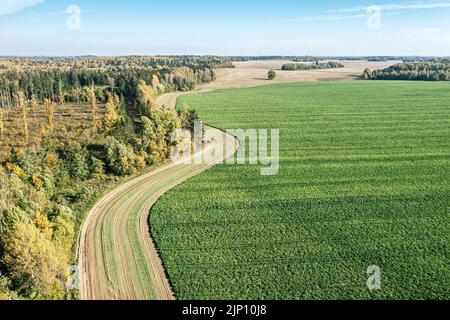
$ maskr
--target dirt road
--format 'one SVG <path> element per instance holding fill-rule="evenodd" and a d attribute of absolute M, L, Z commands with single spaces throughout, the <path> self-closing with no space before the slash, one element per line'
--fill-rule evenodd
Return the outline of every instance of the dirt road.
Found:
<path fill-rule="evenodd" d="M 81 234 L 79 253 L 79 263 L 81 282 L 80 287 L 81 298 L 85 300 L 172 300 L 174 296 L 166 276 L 160 259 L 149 232 L 148 221 L 150 209 L 162 195 L 179 184 L 211 167 L 234 154 L 238 147 L 236 140 L 217 129 L 206 127 L 205 140 L 211 142 L 205 145 L 203 149 L 194 156 L 198 158 L 211 153 L 213 149 L 217 147 L 225 149 L 224 154 L 216 154 L 212 163 L 208 164 L 184 164 L 182 160 L 166 166 L 137 178 L 119 187 L 100 200 L 90 212 Z M 234 143 L 228 144 L 226 139 L 230 139 Z"/>

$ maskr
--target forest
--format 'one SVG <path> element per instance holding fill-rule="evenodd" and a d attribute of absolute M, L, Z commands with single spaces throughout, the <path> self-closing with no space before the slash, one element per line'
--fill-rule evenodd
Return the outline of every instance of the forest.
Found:
<path fill-rule="evenodd" d="M 179 111 L 171 110 L 157 104 L 156 97 L 168 91 L 193 89 L 197 84 L 214 80 L 214 68 L 231 66 L 227 59 L 212 57 L 184 57 L 127 57 L 105 58 L 87 57 L 65 58 L 13 58 L 0 60 L 0 293 L 0 299 L 76 299 L 78 292 L 71 284 L 70 266 L 76 264 L 76 244 L 80 227 L 89 208 L 107 189 L 118 184 L 126 177 L 142 173 L 168 161 L 173 149 L 172 133 L 181 128 L 191 130 L 197 117 L 196 112 L 186 107 Z"/>
<path fill-rule="evenodd" d="M 406 62 L 398 64 L 382 70 L 374 70 L 366 69 L 363 74 L 362 78 L 365 80 L 405 80 L 428 81 L 450 81 L 450 59 L 440 59 L 428 62 Z"/>
<path fill-rule="evenodd" d="M 70 102 L 88 102 L 88 88 L 93 87 L 95 88 L 99 101 L 106 103 L 107 93 L 113 90 L 119 96 L 123 96 L 128 107 L 136 107 L 137 96 L 135 91 L 140 80 L 150 83 L 155 75 L 160 81 L 157 89 L 159 94 L 172 91 L 185 91 L 192 90 L 196 84 L 215 80 L 214 68 L 221 67 L 232 67 L 232 62 L 226 59 L 214 57 L 124 57 L 108 58 L 80 57 L 71 59 L 65 58 L 50 58 L 34 59 L 24 58 L 10 59 L 0 62 L 5 68 L 0 73 L 0 106 L 11 108 L 14 93 L 22 90 L 27 98 L 33 97 L 41 103 L 46 98 L 58 103 Z"/>
<path fill-rule="evenodd" d="M 312 63 L 292 63 L 284 64 L 281 69 L 285 71 L 306 70 L 313 70 L 326 69 L 339 68 L 343 68 L 344 66 L 342 63 L 329 61 L 331 62 L 320 62 L 316 60 Z"/>

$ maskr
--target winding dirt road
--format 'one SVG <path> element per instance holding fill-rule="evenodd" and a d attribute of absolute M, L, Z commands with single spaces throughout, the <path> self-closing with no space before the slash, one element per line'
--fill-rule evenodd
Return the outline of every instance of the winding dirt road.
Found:
<path fill-rule="evenodd" d="M 80 283 L 81 300 L 173 300 L 174 296 L 166 276 L 160 259 L 149 232 L 148 221 L 150 209 L 162 195 L 179 184 L 221 162 L 234 154 L 238 147 L 237 141 L 216 128 L 205 127 L 205 141 L 209 141 L 198 153 L 194 155 L 197 160 L 214 153 L 215 147 L 225 151 L 214 155 L 212 162 L 201 164 L 185 164 L 186 159 L 183 159 L 137 178 L 124 184 L 108 194 L 96 204 L 89 214 L 81 234 L 79 251 Z"/>

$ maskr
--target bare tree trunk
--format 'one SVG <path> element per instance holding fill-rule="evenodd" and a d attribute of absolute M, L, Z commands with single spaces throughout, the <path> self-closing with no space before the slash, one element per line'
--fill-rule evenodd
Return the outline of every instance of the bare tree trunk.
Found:
<path fill-rule="evenodd" d="M 28 123 L 28 119 L 27 114 L 28 116 L 27 104 L 27 100 L 25 99 L 25 95 L 23 92 L 19 92 L 18 97 L 18 106 L 21 107 L 22 110 L 23 122 L 24 127 L 23 127 L 25 139 L 25 144 L 28 145 L 29 143 L 29 136 Z"/>
<path fill-rule="evenodd" d="M 0 111 L 0 134 L 2 141 L 4 138 L 4 116 L 5 112 L 3 108 L 1 108 Z"/>

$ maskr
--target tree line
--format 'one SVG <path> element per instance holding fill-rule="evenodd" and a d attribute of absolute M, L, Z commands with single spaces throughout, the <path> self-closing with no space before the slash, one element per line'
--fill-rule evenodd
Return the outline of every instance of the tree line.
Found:
<path fill-rule="evenodd" d="M 98 58 L 85 57 L 78 59 L 32 59 L 26 58 L 12 59 L 7 61 L 17 66 L 8 68 L 0 73 L 0 107 L 11 108 L 17 92 L 22 91 L 28 99 L 34 98 L 41 103 L 46 99 L 59 103 L 72 102 L 80 103 L 88 101 L 88 88 L 94 87 L 99 100 L 105 103 L 108 95 L 113 93 L 124 98 L 126 105 L 132 108 L 136 108 L 137 88 L 139 81 L 143 80 L 150 83 L 155 76 L 159 78 L 158 94 L 174 91 L 185 91 L 192 90 L 197 84 L 209 82 L 215 79 L 214 68 L 229 67 L 233 64 L 227 59 L 215 57 L 132 57 Z"/>
<path fill-rule="evenodd" d="M 385 69 L 375 70 L 366 69 L 363 73 L 362 78 L 365 80 L 407 80 L 430 81 L 450 81 L 450 60 L 441 59 L 433 62 L 410 62 L 398 64 Z"/>
<path fill-rule="evenodd" d="M 334 68 L 343 68 L 344 66 L 342 63 L 329 61 L 331 62 L 324 62 L 322 63 L 318 61 L 314 61 L 313 63 L 292 63 L 284 64 L 281 69 L 285 71 L 306 70 L 331 69 Z"/>

